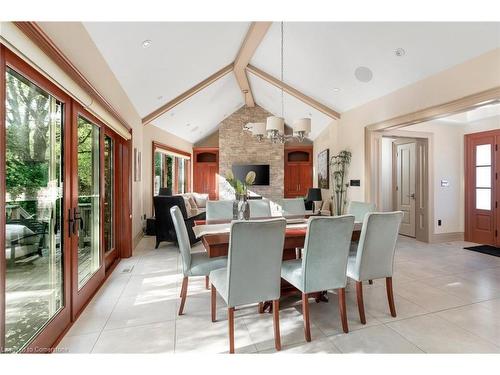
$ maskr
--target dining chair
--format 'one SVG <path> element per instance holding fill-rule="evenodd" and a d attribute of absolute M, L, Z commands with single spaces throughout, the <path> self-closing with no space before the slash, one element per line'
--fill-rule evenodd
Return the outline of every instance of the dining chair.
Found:
<path fill-rule="evenodd" d="M 376 208 L 375 204 L 367 202 L 354 201 L 350 201 L 347 207 L 346 214 L 350 214 L 355 216 L 355 221 L 358 222 L 363 222 L 364 218 L 367 213 L 373 212 L 377 209 Z"/>
<path fill-rule="evenodd" d="M 283 216 L 296 215 L 305 215 L 306 212 L 305 207 L 305 203 L 303 198 L 286 198 L 282 200 L 282 210 Z"/>
<path fill-rule="evenodd" d="M 281 268 L 281 277 L 302 292 L 302 308 L 304 324 L 304 332 L 306 341 L 311 341 L 308 297 L 312 293 L 335 289 L 337 291 L 340 315 L 344 333 L 348 333 L 348 328 L 345 297 L 345 289 L 347 282 L 346 271 L 350 245 L 355 219 L 353 215 L 346 215 L 333 217 L 315 217 L 309 219 L 302 259 L 284 261 Z"/>
<path fill-rule="evenodd" d="M 281 350 L 281 343 L 279 325 L 279 301 L 281 289 L 280 271 L 281 267 L 286 224 L 286 220 L 282 218 L 263 220 L 235 221 L 231 224 L 227 267 L 210 272 L 211 292 L 211 311 L 212 321 L 216 322 L 216 292 L 218 292 L 227 304 L 228 310 L 229 340 L 229 352 L 234 354 L 234 311 L 236 306 L 272 301 L 275 345 L 276 350 Z"/>
<path fill-rule="evenodd" d="M 358 309 L 360 318 L 362 324 L 366 324 L 366 320 L 364 307 L 362 282 L 368 280 L 382 278 L 386 278 L 386 289 L 391 316 L 396 318 L 396 311 L 394 302 L 392 282 L 394 254 L 400 225 L 403 217 L 403 211 L 396 211 L 393 212 L 367 213 L 364 219 L 356 254 L 349 256 L 347 268 L 347 276 L 356 282 L 356 289 Z"/>
<path fill-rule="evenodd" d="M 193 276 L 203 276 L 207 277 L 213 270 L 226 267 L 227 263 L 227 257 L 219 257 L 209 258 L 206 252 L 198 253 L 191 253 L 191 247 L 187 230 L 181 211 L 178 206 L 174 206 L 170 210 L 177 237 L 178 244 L 182 260 L 183 279 L 180 296 L 181 300 L 178 315 L 182 315 L 187 295 L 188 282 L 188 278 Z"/>
<path fill-rule="evenodd" d="M 271 212 L 271 208 L 269 200 L 265 199 L 250 199 L 252 200 L 248 200 L 250 207 L 250 218 L 268 218 L 272 216 Z"/>
<path fill-rule="evenodd" d="M 206 220 L 233 220 L 233 200 L 224 200 L 212 201 L 210 200 L 206 202 Z"/>

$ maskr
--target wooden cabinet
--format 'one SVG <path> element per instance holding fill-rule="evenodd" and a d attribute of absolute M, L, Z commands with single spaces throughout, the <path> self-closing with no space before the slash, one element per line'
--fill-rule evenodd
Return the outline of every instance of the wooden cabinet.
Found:
<path fill-rule="evenodd" d="M 307 195 L 308 189 L 313 186 L 313 164 L 312 160 L 313 150 L 311 146 L 285 148 L 284 183 L 284 194 L 285 198 L 303 197 Z"/>
<path fill-rule="evenodd" d="M 218 148 L 193 148 L 193 192 L 204 193 L 209 194 L 209 199 L 214 200 L 218 199 L 218 182 L 217 178 L 219 170 L 218 155 L 219 155 Z"/>

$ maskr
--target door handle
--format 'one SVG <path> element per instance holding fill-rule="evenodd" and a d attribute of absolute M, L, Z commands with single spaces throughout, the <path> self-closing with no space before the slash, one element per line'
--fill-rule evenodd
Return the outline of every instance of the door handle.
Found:
<path fill-rule="evenodd" d="M 71 209 L 68 209 L 68 232 L 70 235 L 74 231 L 73 226 L 74 228 L 74 220 L 71 216 Z"/>
<path fill-rule="evenodd" d="M 412 193 L 410 196 L 411 198 L 415 200 L 415 193 Z"/>

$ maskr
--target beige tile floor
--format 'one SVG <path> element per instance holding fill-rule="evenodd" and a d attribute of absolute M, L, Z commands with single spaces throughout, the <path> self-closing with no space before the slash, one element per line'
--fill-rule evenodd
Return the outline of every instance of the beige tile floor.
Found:
<path fill-rule="evenodd" d="M 336 294 L 330 293 L 330 302 L 317 304 L 311 301 L 312 343 L 306 343 L 303 336 L 303 324 L 300 305 L 297 299 L 289 298 L 283 301 L 280 313 L 283 353 L 453 353 L 500 352 L 500 258 L 464 250 L 464 241 L 432 245 L 401 237 L 398 242 L 395 260 L 394 282 L 397 318 L 392 318 L 389 314 L 383 279 L 364 287 L 367 324 L 363 326 L 359 321 L 353 284 L 348 284 L 347 299 L 349 335 L 341 332 Z M 220 298 L 218 302 L 218 322 L 212 323 L 210 319 L 210 293 L 204 287 L 204 278 L 194 278 L 190 280 L 184 316 L 177 316 L 181 278 L 180 257 L 175 246 L 164 243 L 158 250 L 154 250 L 154 238 L 146 237 L 141 241 L 132 258 L 122 261 L 60 343 L 58 348 L 73 353 L 172 353 L 185 352 L 208 353 L 227 353 L 228 348 L 226 310 Z M 236 312 L 235 327 L 236 353 L 274 353 L 271 314 L 259 314 L 254 306 L 240 309 Z M 192 251 L 204 251 L 199 244 Z"/>

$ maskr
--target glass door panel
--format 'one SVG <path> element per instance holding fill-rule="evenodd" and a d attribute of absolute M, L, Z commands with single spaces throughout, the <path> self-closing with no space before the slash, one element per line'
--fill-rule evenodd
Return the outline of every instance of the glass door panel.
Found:
<path fill-rule="evenodd" d="M 492 187 L 491 183 L 492 179 L 492 156 L 491 158 L 492 149 L 491 144 L 482 144 L 476 146 L 475 155 L 476 153 L 475 164 L 475 186 L 476 190 L 475 199 L 476 203 L 475 207 L 479 210 L 491 210 L 492 192 Z"/>
<path fill-rule="evenodd" d="M 115 183 L 114 175 L 115 171 L 114 164 L 114 142 L 112 138 L 105 134 L 104 141 L 104 221 L 103 225 L 104 233 L 104 248 L 106 254 L 115 247 L 114 240 L 114 225 L 115 221 L 114 214 L 114 181 Z"/>
<path fill-rule="evenodd" d="M 6 227 L 5 254 L 7 263 L 6 272 L 6 323 L 5 336 L 6 352 L 19 351 L 30 342 L 65 305 L 64 297 L 62 225 L 63 221 L 63 184 L 62 161 L 63 135 L 63 104 L 43 90 L 12 69 L 7 68 L 6 77 L 6 198 Z"/>
<path fill-rule="evenodd" d="M 100 128 L 82 116 L 78 116 L 78 132 L 77 159 L 78 187 L 77 195 L 78 199 L 78 208 L 74 216 L 74 230 L 78 235 L 78 289 L 81 289 L 101 266 L 100 255 L 100 143 Z"/>

